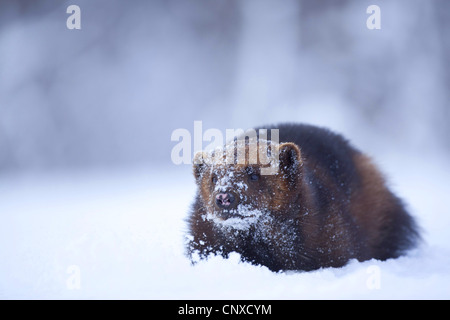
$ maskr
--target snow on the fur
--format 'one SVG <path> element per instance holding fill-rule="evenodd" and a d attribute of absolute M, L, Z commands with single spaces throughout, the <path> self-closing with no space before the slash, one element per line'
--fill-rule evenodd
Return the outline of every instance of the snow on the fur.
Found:
<path fill-rule="evenodd" d="M 247 165 L 258 164 L 266 168 L 267 173 L 262 172 L 262 174 L 277 174 L 279 167 L 279 163 L 278 152 L 280 145 L 275 142 L 261 139 L 255 140 L 251 139 L 247 141 L 239 139 L 234 141 L 228 142 L 224 147 L 220 146 L 209 152 L 202 152 L 202 161 L 206 164 L 215 167 L 230 166 L 237 164 L 249 164 Z"/>
<path fill-rule="evenodd" d="M 238 215 L 238 216 L 225 219 L 221 218 L 213 212 L 205 214 L 205 219 L 212 221 L 218 226 L 226 230 L 233 229 L 244 231 L 249 229 L 252 225 L 260 223 L 267 221 L 271 218 L 268 212 L 265 212 L 258 209 L 253 209 L 247 205 L 239 204 L 236 209 L 230 210 L 230 213 Z"/>

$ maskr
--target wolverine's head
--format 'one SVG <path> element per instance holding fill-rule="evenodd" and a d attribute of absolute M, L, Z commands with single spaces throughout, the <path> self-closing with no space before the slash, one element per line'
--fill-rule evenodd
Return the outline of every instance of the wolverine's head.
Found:
<path fill-rule="evenodd" d="M 272 215 L 282 214 L 298 192 L 300 180 L 302 162 L 300 149 L 293 143 L 285 143 L 279 144 L 269 141 L 251 140 L 244 142 L 234 141 L 209 153 L 201 152 L 197 153 L 194 159 L 194 174 L 199 190 L 199 195 L 206 212 L 205 219 L 210 219 L 219 224 L 237 227 L 247 226 L 261 217 L 267 215 Z"/>

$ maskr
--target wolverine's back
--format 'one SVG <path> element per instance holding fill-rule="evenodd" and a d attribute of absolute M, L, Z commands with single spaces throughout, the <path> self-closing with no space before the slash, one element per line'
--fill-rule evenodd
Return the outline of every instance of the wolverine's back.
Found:
<path fill-rule="evenodd" d="M 383 176 L 373 163 L 370 158 L 355 148 L 342 136 L 327 129 L 311 125 L 287 124 L 261 127 L 268 129 L 279 129 L 279 142 L 294 142 L 300 147 L 304 161 L 304 172 L 318 201 L 318 207 L 324 217 L 335 214 L 342 215 L 347 222 L 344 227 L 358 229 L 353 232 L 355 236 L 368 244 L 357 246 L 362 250 L 359 254 L 359 259 L 374 258 L 383 260 L 397 257 L 416 244 L 419 237 L 415 221 L 408 213 L 402 201 L 389 190 Z"/>

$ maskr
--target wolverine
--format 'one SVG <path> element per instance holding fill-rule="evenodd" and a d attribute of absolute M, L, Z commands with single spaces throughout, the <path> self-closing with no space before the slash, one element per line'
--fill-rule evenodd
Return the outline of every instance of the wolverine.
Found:
<path fill-rule="evenodd" d="M 326 129 L 310 125 L 289 123 L 263 127 L 254 129 L 259 133 L 255 140 L 243 138 L 244 152 L 250 152 L 256 146 L 266 145 L 268 154 L 277 155 L 268 162 L 259 154 L 257 158 L 247 155 L 238 162 L 237 141 L 228 142 L 221 150 L 197 153 L 194 158 L 193 172 L 197 186 L 197 193 L 188 220 L 187 253 L 193 262 L 211 255 L 220 255 L 226 258 L 233 252 L 239 253 L 242 261 L 264 266 L 275 272 L 291 270 L 308 271 L 322 268 L 343 266 L 351 259 L 362 261 L 373 259 L 383 260 L 399 257 L 418 244 L 420 236 L 415 221 L 407 211 L 403 202 L 389 190 L 383 177 L 370 158 L 354 147 L 341 135 Z M 276 140 L 269 136 L 261 137 L 261 128 L 271 132 L 278 128 Z M 274 170 L 265 173 L 268 167 Z"/>

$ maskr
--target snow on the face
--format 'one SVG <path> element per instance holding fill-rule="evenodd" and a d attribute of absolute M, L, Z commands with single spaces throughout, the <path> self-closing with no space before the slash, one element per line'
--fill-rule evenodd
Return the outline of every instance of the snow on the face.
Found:
<path fill-rule="evenodd" d="M 215 174 L 219 177 L 214 188 L 214 192 L 225 192 L 228 190 L 234 190 L 240 192 L 248 190 L 248 186 L 239 176 L 234 166 L 230 165 L 222 168 L 218 168 L 212 167 L 211 172 Z"/>
<path fill-rule="evenodd" d="M 244 191 L 248 190 L 248 185 L 245 183 L 241 181 L 240 181 L 235 184 L 239 191 L 240 190 L 244 190 Z"/>
<path fill-rule="evenodd" d="M 252 225 L 259 224 L 269 221 L 271 217 L 269 213 L 258 209 L 251 208 L 247 205 L 239 204 L 237 208 L 231 211 L 232 214 L 235 210 L 235 213 L 239 215 L 239 217 L 232 217 L 227 219 L 223 219 L 214 213 L 209 213 L 205 215 L 205 219 L 214 222 L 218 226 L 222 228 L 227 231 L 229 231 L 232 229 L 243 231 L 248 230 Z"/>
<path fill-rule="evenodd" d="M 256 224 L 263 216 L 263 211 L 255 208 L 255 206 L 251 206 L 248 204 L 244 204 L 240 203 L 237 208 L 230 211 L 230 214 L 235 215 L 227 219 L 221 218 L 215 211 L 207 213 L 204 218 L 213 222 L 218 226 L 225 229 L 248 230 L 250 226 Z M 213 172 L 220 176 L 219 177 L 213 192 L 226 192 L 227 190 L 231 190 L 235 191 L 240 200 L 247 200 L 247 196 L 245 194 L 249 187 L 238 175 L 236 168 L 232 165 L 227 166 L 219 169 L 212 167 Z"/>
<path fill-rule="evenodd" d="M 235 175 L 235 174 L 234 170 L 232 166 L 229 166 L 229 168 L 223 168 L 219 169 L 213 166 L 211 169 L 212 173 L 214 173 L 219 176 L 219 178 L 215 186 L 214 191 L 217 192 L 224 192 L 228 189 L 233 188 L 233 182 Z M 224 172 L 225 174 L 222 173 Z"/>
<path fill-rule="evenodd" d="M 203 163 L 213 166 L 223 166 L 221 165 L 231 166 L 238 164 L 261 165 L 266 169 L 267 173 L 261 173 L 264 174 L 276 174 L 279 166 L 279 149 L 280 145 L 276 142 L 260 139 L 256 141 L 251 139 L 248 143 L 244 139 L 239 139 L 228 143 L 223 147 L 218 147 L 207 153 L 203 153 Z"/>
<path fill-rule="evenodd" d="M 241 177 L 247 173 L 243 171 L 245 167 L 236 165 L 243 161 L 248 165 L 258 164 L 258 155 L 253 152 L 259 152 L 259 158 L 266 162 L 264 166 L 270 170 L 271 174 L 277 174 L 279 169 L 278 152 L 279 145 L 273 142 L 264 140 L 254 141 L 247 143 L 243 140 L 239 140 L 228 143 L 223 147 L 219 147 L 203 156 L 203 161 L 210 166 L 210 173 L 217 175 L 217 183 L 215 181 L 214 192 L 226 192 L 230 190 L 234 191 L 242 201 L 248 200 L 246 194 L 249 188 L 248 184 Z M 269 213 L 255 208 L 255 205 L 245 204 L 240 203 L 237 208 L 229 212 L 232 216 L 227 219 L 223 219 L 214 209 L 203 216 L 203 218 L 212 221 L 218 226 L 226 229 L 247 230 L 253 225 L 263 220 L 269 219 Z M 246 162 L 245 152 L 249 153 Z M 266 157 L 261 156 L 262 151 Z M 237 147 L 237 158 L 235 153 Z M 240 158 L 243 153 L 244 156 Z"/>

